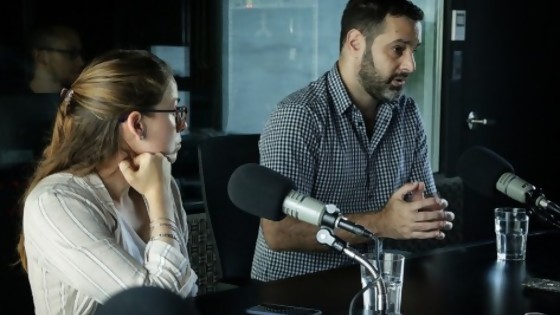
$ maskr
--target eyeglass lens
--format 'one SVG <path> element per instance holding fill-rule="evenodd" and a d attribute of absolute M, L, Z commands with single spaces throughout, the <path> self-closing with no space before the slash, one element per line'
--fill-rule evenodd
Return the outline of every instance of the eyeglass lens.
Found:
<path fill-rule="evenodd" d="M 186 107 L 178 107 L 175 113 L 176 123 L 176 124 L 178 132 L 179 132 L 185 128 L 186 124 L 187 116 L 188 112 Z"/>

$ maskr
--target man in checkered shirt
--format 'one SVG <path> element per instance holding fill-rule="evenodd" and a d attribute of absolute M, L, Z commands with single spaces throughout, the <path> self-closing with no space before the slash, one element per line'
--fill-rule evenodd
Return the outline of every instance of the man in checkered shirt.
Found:
<path fill-rule="evenodd" d="M 414 100 L 401 94 L 407 78 L 415 69 L 414 52 L 419 44 L 419 23 L 423 18 L 422 10 L 407 0 L 349 0 L 342 17 L 340 57 L 331 70 L 307 86 L 286 97 L 271 115 L 261 135 L 259 145 L 261 164 L 288 177 L 295 183 L 297 191 L 329 204 L 335 204 L 348 219 L 367 228 L 381 238 L 411 239 L 444 238 L 444 231 L 452 228 L 453 213 L 444 210 L 447 205 L 445 200 L 434 198 L 424 198 L 422 192 L 435 192 L 434 180 L 428 157 L 427 139 L 420 113 Z M 318 243 L 316 239 L 317 227 L 290 217 L 276 222 L 262 218 L 252 268 L 252 278 L 267 281 L 339 267 L 354 261 L 340 253 Z M 373 250 L 373 244 L 365 238 L 342 231 L 336 230 L 337 235 L 362 252 Z M 404 197 L 409 193 L 419 196 L 409 200 Z M 426 208 L 433 211 L 417 211 Z"/>

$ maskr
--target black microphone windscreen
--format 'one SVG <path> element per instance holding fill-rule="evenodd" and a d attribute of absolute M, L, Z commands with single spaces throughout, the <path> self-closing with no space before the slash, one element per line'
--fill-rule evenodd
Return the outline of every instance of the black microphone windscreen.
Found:
<path fill-rule="evenodd" d="M 467 186 L 481 194 L 490 197 L 497 197 L 500 195 L 496 188 L 496 184 L 501 175 L 505 173 L 514 173 L 514 169 L 510 163 L 496 153 L 489 149 L 482 146 L 473 146 L 465 151 L 460 157 L 458 161 L 458 173 Z"/>
<path fill-rule="evenodd" d="M 285 216 L 282 206 L 286 197 L 294 188 L 293 182 L 287 177 L 268 168 L 255 163 L 248 163 L 242 165 L 235 170 L 231 176 L 228 183 L 228 193 L 232 203 L 242 210 L 256 216 L 274 221 L 281 221 Z"/>
<path fill-rule="evenodd" d="M 256 216 L 275 221 L 279 221 L 285 217 L 282 206 L 285 199 L 290 191 L 294 189 L 294 184 L 289 178 L 278 173 L 270 169 L 255 163 L 248 163 L 237 168 L 232 174 L 228 183 L 228 194 L 233 204 L 242 210 Z"/>

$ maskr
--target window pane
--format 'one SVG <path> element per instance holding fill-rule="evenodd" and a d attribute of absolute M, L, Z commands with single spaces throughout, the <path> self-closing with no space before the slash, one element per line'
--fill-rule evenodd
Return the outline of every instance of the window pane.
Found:
<path fill-rule="evenodd" d="M 425 16 L 422 24 L 421 37 L 422 44 L 418 49 L 415 55 L 416 64 L 417 68 L 414 74 L 410 76 L 405 87 L 405 93 L 412 98 L 418 103 L 428 135 L 428 141 L 433 171 L 436 172 L 439 170 L 439 148 L 440 126 L 440 91 L 441 85 L 442 25 L 443 0 L 415 0 L 414 3 L 420 7 L 424 12 Z"/>

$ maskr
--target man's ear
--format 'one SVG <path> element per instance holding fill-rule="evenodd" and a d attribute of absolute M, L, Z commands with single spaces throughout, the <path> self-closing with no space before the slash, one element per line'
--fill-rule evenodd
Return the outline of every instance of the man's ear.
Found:
<path fill-rule="evenodd" d="M 359 30 L 355 29 L 351 29 L 347 34 L 346 37 L 345 46 L 347 46 L 347 49 L 352 56 L 357 57 L 361 57 L 363 54 L 365 47 L 366 43 L 365 36 Z"/>

